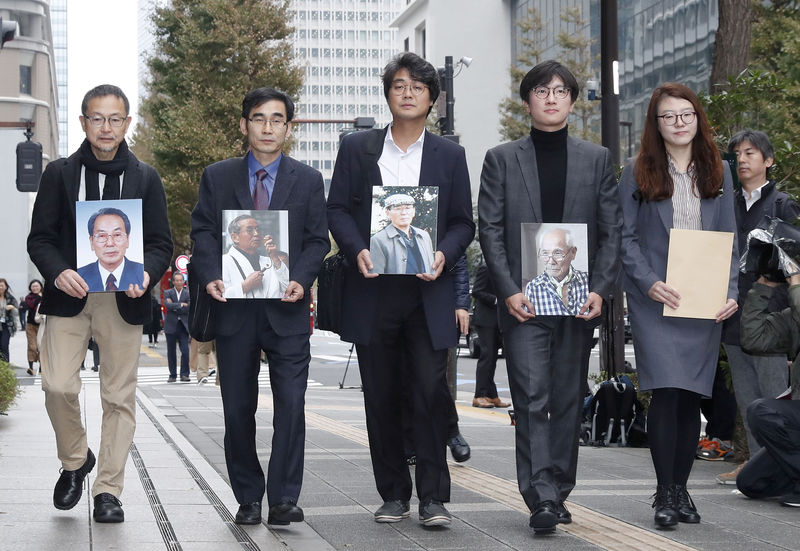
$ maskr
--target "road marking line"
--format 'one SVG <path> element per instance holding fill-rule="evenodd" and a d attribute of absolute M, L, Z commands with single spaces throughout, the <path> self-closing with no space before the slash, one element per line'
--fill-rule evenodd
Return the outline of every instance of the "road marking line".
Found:
<path fill-rule="evenodd" d="M 643 549 L 658 551 L 692 551 L 692 548 L 658 534 L 570 502 L 569 506 L 573 515 L 573 523 L 568 525 L 558 525 L 561 530 L 609 551 L 639 551 Z M 467 466 L 448 461 L 451 479 L 455 484 L 526 514 L 530 513 L 520 494 L 516 483 Z M 366 430 L 357 428 L 310 411 L 306 411 L 306 421 L 307 425 L 327 431 L 367 447 L 369 446 Z M 272 408 L 272 398 L 266 395 L 259 395 L 259 407 Z"/>

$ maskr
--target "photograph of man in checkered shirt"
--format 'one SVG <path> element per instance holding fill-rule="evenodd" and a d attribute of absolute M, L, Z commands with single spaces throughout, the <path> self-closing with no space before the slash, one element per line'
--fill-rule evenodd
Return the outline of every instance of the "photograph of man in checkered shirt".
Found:
<path fill-rule="evenodd" d="M 551 229 L 541 229 L 537 238 L 538 245 L 536 250 L 537 268 L 542 272 L 525 286 L 525 296 L 533 305 L 537 315 L 575 316 L 588 297 L 589 287 L 589 279 L 588 272 L 577 269 L 573 264 L 578 250 L 573 237 L 573 230 L 565 227 Z"/>

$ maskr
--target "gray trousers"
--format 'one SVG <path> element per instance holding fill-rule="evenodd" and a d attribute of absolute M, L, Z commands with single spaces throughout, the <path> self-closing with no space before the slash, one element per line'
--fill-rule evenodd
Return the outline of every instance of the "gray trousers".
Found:
<path fill-rule="evenodd" d="M 586 382 L 591 341 L 594 324 L 570 317 L 548 317 L 542 316 L 503 333 L 509 381 L 516 419 L 516 464 L 519 489 L 527 505 L 533 511 L 541 501 L 564 501 L 575 486 L 578 450 L 578 440 L 583 398 L 581 391 Z"/>
<path fill-rule="evenodd" d="M 789 380 L 787 359 L 785 355 L 752 355 L 744 352 L 740 346 L 728 344 L 724 344 L 731 371 L 736 401 L 746 429 L 748 445 L 751 457 L 762 448 L 751 431 L 747 414 L 747 408 L 755 400 L 761 398 L 770 399 L 776 397 L 787 389 Z"/>

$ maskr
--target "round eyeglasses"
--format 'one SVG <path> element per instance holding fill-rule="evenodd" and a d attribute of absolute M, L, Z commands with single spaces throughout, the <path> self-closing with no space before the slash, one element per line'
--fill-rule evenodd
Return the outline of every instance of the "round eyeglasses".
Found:
<path fill-rule="evenodd" d="M 674 126 L 677 122 L 679 118 L 683 124 L 688 125 L 694 122 L 696 116 L 696 112 L 692 111 L 693 112 L 686 112 L 678 114 L 670 113 L 665 113 L 667 114 L 657 116 L 656 118 L 660 118 L 666 126 Z"/>
<path fill-rule="evenodd" d="M 544 86 L 538 86 L 534 88 L 533 93 L 538 99 L 543 100 L 547 99 L 550 95 L 551 91 L 556 99 L 565 99 L 570 93 L 570 88 L 563 86 L 557 86 L 552 88 Z"/>

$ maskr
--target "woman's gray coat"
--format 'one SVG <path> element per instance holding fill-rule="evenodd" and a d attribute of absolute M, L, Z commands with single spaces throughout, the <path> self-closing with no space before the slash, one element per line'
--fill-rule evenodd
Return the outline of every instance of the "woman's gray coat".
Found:
<path fill-rule="evenodd" d="M 649 299 L 647 292 L 656 281 L 666 281 L 666 272 L 670 230 L 673 218 L 672 200 L 649 201 L 641 200 L 634 174 L 634 165 L 629 165 L 624 170 L 618 187 L 623 216 L 622 251 L 624 286 L 631 325 L 640 390 L 659 388 L 679 388 L 695 392 L 705 396 L 711 396 L 718 358 L 722 325 L 714 320 L 663 317 L 663 303 Z M 730 172 L 725 162 L 722 194 L 714 198 L 701 200 L 701 217 L 703 230 L 734 232 L 727 298 L 737 299 L 738 248 L 735 236 L 736 227 L 733 203 L 734 196 Z"/>

